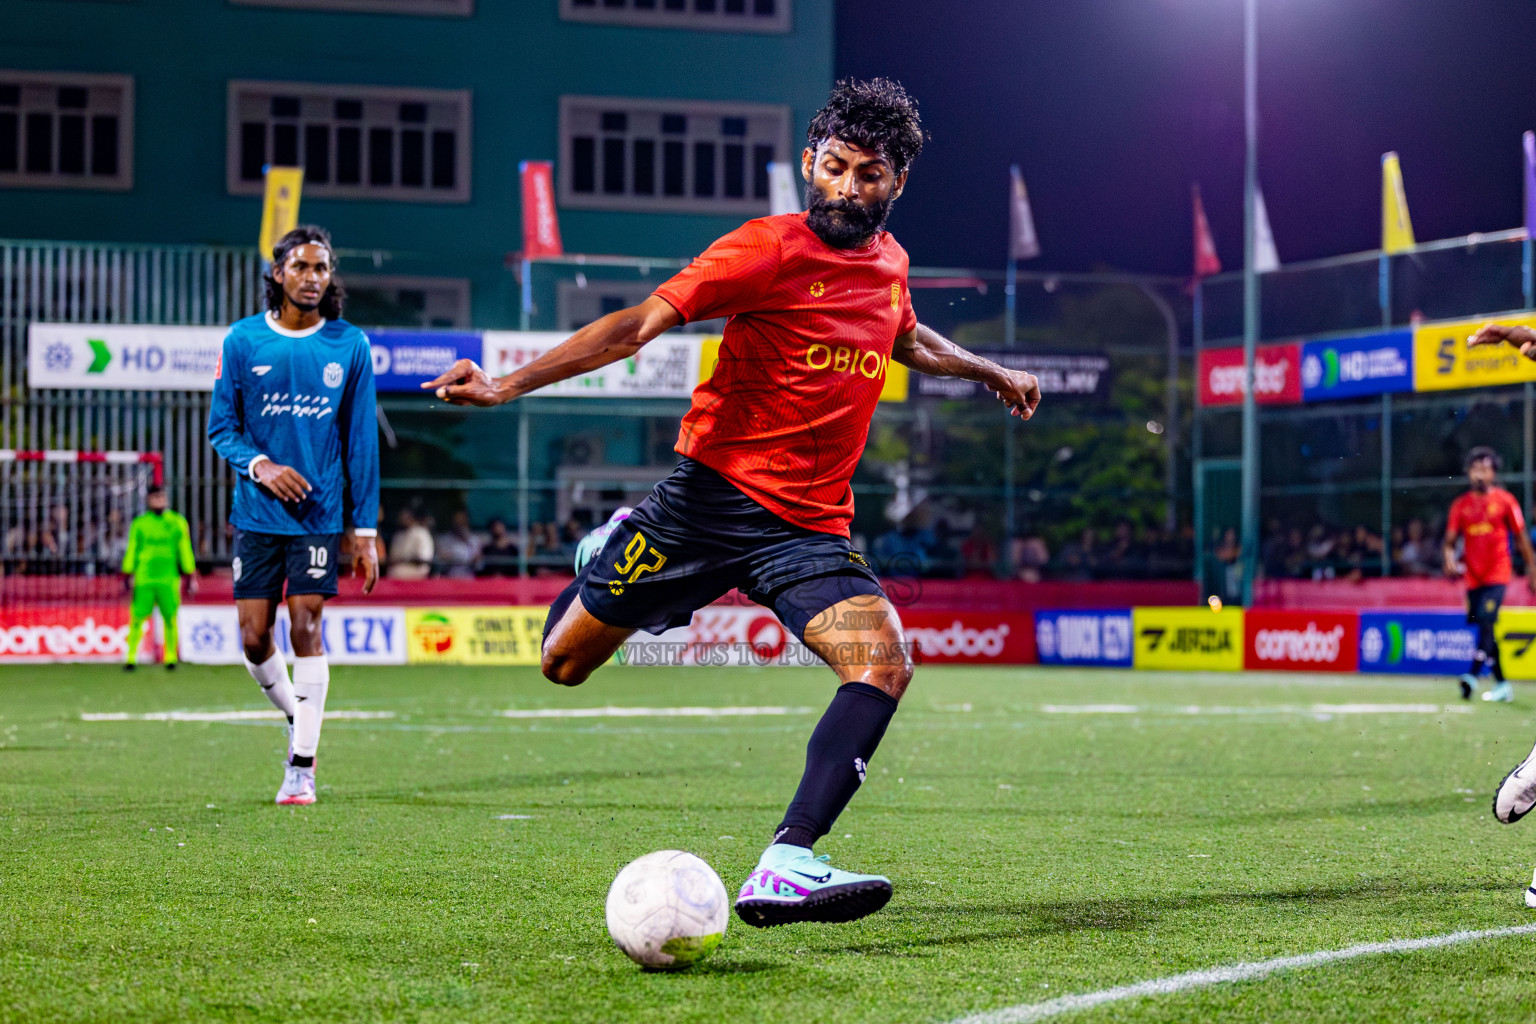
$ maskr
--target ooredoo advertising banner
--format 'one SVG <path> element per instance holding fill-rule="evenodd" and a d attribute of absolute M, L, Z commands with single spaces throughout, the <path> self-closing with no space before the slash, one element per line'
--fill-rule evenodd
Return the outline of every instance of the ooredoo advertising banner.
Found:
<path fill-rule="evenodd" d="M 1306 343 L 1303 347 L 1301 375 L 1304 401 L 1314 401 L 1409 391 L 1413 390 L 1413 331 L 1404 329 Z"/>
<path fill-rule="evenodd" d="M 1255 401 L 1261 404 L 1294 404 L 1302 401 L 1301 362 L 1301 346 L 1296 343 L 1258 347 L 1255 359 Z M 1198 358 L 1199 400 L 1202 406 L 1234 405 L 1242 402 L 1244 391 L 1244 353 L 1241 347 L 1201 350 Z"/>
<path fill-rule="evenodd" d="M 1132 618 L 1135 643 L 1134 668 L 1145 669 L 1240 671 L 1244 666 L 1244 612 L 1239 609 L 1214 610 L 1200 607 L 1133 608 Z"/>
<path fill-rule="evenodd" d="M 0 662 L 116 662 L 125 659 L 128 617 L 126 600 L 121 607 L 70 608 L 40 607 L 7 608 L 0 629 Z"/>
<path fill-rule="evenodd" d="M 364 605 L 328 605 L 322 617 L 322 645 L 331 663 L 357 665 L 397 665 L 406 663 L 405 609 Z M 182 605 L 178 615 L 180 656 L 185 662 L 207 664 L 239 664 L 243 658 L 237 611 L 232 605 Z M 273 632 L 274 639 L 279 649 L 290 662 L 294 655 L 290 639 L 290 620 L 286 606 L 280 606 Z"/>
<path fill-rule="evenodd" d="M 1120 667 L 1130 668 L 1133 662 L 1132 613 L 1130 609 L 1102 610 L 1036 611 L 1034 617 L 1036 650 L 1040 664 Z"/>
<path fill-rule="evenodd" d="M 1245 664 L 1246 669 L 1345 672 L 1355 671 L 1357 666 L 1359 615 L 1352 612 L 1313 612 L 1250 610 L 1245 613 Z"/>
<path fill-rule="evenodd" d="M 1360 614 L 1359 671 L 1366 672 L 1413 674 L 1458 675 L 1469 670 L 1476 645 L 1475 629 L 1467 624 L 1463 613 L 1408 612 L 1372 612 Z"/>

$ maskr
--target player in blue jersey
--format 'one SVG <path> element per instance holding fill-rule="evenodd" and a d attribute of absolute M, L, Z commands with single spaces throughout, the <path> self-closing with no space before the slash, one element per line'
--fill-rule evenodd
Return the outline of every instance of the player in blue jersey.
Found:
<path fill-rule="evenodd" d="M 302 225 L 276 243 L 267 289 L 268 312 L 235 322 L 225 340 L 210 409 L 209 441 L 238 473 L 231 523 L 237 528 L 233 575 L 246 667 L 269 699 L 289 720 L 289 751 L 277 804 L 311 804 L 315 798 L 314 766 L 328 686 L 328 666 L 322 645 L 321 618 L 325 599 L 337 593 L 338 562 L 345 532 L 354 570 L 364 577 L 363 592 L 370 592 L 379 576 L 376 546 L 379 477 L 375 390 L 369 341 L 362 331 L 341 319 L 344 290 L 334 275 L 334 249 L 325 230 Z M 291 683 L 282 654 L 273 643 L 272 630 L 285 585 L 295 659 Z"/>

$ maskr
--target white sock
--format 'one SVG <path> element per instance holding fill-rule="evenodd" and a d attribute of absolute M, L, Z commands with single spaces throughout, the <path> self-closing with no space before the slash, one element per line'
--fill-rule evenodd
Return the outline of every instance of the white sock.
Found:
<path fill-rule="evenodd" d="M 291 721 L 295 712 L 294 688 L 289 680 L 287 669 L 281 651 L 274 648 L 272 656 L 259 665 L 242 656 L 248 672 L 259 685 L 269 701 Z"/>
<path fill-rule="evenodd" d="M 319 740 L 329 679 L 328 661 L 324 655 L 295 658 L 293 673 L 293 691 L 295 698 L 294 725 L 292 746 L 295 757 L 315 757 Z"/>

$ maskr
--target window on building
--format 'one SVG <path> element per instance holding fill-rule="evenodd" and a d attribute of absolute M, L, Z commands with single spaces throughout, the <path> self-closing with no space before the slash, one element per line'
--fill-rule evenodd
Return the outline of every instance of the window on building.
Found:
<path fill-rule="evenodd" d="M 298 8 L 310 10 L 323 10 L 432 16 L 450 16 L 467 17 L 473 14 L 474 0 L 228 0 L 235 5 Z"/>
<path fill-rule="evenodd" d="M 130 76 L 13 71 L 0 69 L 0 187 L 30 187 L 126 190 L 132 187 L 132 149 L 133 81 Z"/>
<path fill-rule="evenodd" d="M 231 194 L 260 194 L 265 165 L 304 167 L 304 196 L 383 199 L 415 201 L 466 202 L 470 199 L 470 93 L 466 91 L 426 90 L 233 80 L 228 89 L 227 185 Z"/>
<path fill-rule="evenodd" d="M 791 0 L 560 0 L 560 15 L 564 20 L 621 25 L 740 32 L 787 33 L 791 28 Z"/>
<path fill-rule="evenodd" d="M 471 287 L 468 279 L 354 274 L 348 272 L 345 259 L 339 269 L 347 291 L 345 314 L 348 321 L 370 327 L 467 328 L 471 323 Z"/>
<path fill-rule="evenodd" d="M 560 123 L 562 160 L 557 164 L 561 204 L 566 207 L 608 210 L 756 214 L 768 212 L 768 163 L 789 158 L 787 106 L 566 96 L 561 101 Z"/>

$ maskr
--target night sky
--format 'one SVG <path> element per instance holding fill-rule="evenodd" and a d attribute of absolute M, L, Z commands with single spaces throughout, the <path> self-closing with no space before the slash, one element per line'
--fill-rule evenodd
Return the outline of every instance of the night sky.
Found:
<path fill-rule="evenodd" d="M 1079 270 L 1102 268 L 1184 274 L 1191 268 L 1190 183 L 1199 181 L 1225 270 L 1241 266 L 1243 164 L 1241 0 L 837 0 L 837 75 L 886 75 L 900 80 L 918 100 L 932 138 L 888 224 L 919 265 L 998 267 L 1005 260 L 1007 167 L 1021 164 L 1044 252 L 1030 269 Z M 1282 263 L 1377 248 L 1380 234 L 1380 154 L 1398 150 L 1416 236 L 1420 241 L 1520 226 L 1522 215 L 1521 131 L 1536 128 L 1536 4 L 1525 0 L 1259 0 L 1260 178 Z"/>

